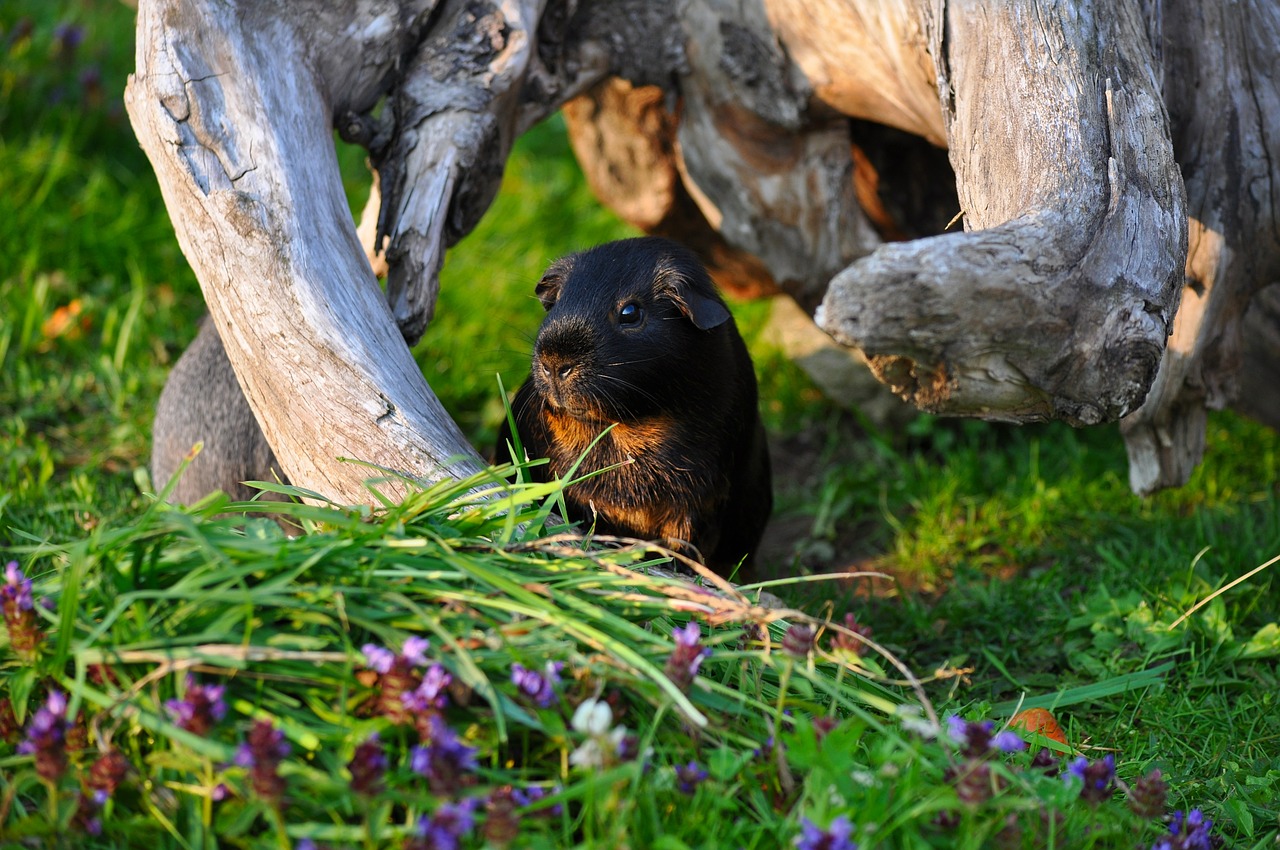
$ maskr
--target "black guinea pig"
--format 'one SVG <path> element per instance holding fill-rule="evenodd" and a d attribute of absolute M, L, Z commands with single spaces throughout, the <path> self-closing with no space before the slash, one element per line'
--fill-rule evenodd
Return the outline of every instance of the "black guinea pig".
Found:
<path fill-rule="evenodd" d="M 569 519 L 594 526 L 595 532 L 694 547 L 711 567 L 725 572 L 753 554 L 772 508 L 771 476 L 765 432 L 758 412 L 757 387 L 751 360 L 730 313 L 700 261 L 690 251 L 668 240 L 647 237 L 609 243 L 554 261 L 537 285 L 536 294 L 548 312 L 535 339 L 531 375 L 511 401 L 515 424 L 526 456 L 550 460 L 529 470 L 535 480 L 584 475 L 621 463 L 619 467 L 574 483 L 564 491 Z M 504 425 L 498 441 L 497 459 L 507 460 L 510 430 Z"/>

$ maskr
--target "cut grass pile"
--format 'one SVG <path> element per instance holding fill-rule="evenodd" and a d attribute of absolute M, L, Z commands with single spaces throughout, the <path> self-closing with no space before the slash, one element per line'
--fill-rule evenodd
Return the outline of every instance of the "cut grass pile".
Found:
<path fill-rule="evenodd" d="M 50 843 L 55 822 L 77 831 L 103 818 L 102 846 L 211 846 L 213 832 L 234 847 L 317 840 L 323 846 L 398 846 L 445 802 L 480 801 L 468 846 L 479 846 L 493 812 L 520 811 L 514 846 L 681 846 L 784 846 L 802 834 L 803 817 L 825 830 L 844 817 L 861 847 L 991 846 L 1000 832 L 1011 846 L 1153 846 L 1161 828 L 1130 813 L 1121 791 L 1094 809 L 1077 786 L 1030 770 L 1032 753 L 966 756 L 971 731 L 930 740 L 903 728 L 899 706 L 924 706 L 914 691 L 879 681 L 875 654 L 838 662 L 829 631 L 799 657 L 780 648 L 792 616 L 768 626 L 768 642 L 742 639 L 758 612 L 713 623 L 666 580 L 615 572 L 634 552 L 562 555 L 501 515 L 462 510 L 443 489 L 373 516 L 284 505 L 315 532 L 287 542 L 270 522 L 212 518 L 225 504 L 181 512 L 155 506 L 145 469 L 151 413 L 168 369 L 193 334 L 202 309 L 198 288 L 177 247 L 152 175 L 125 122 L 119 100 L 132 59 L 132 14 L 122 3 L 101 1 L 0 7 L 0 378 L 0 566 L 13 558 L 53 609 L 31 609 L 44 638 L 34 661 L 0 638 L 0 691 L 22 715 L 0 735 L 0 829 Z M 771 587 L 796 608 L 840 624 L 846 611 L 914 670 L 931 672 L 925 693 L 942 715 L 1006 719 L 1017 705 L 1045 704 L 1092 764 L 1112 754 L 1120 781 L 1132 785 L 1158 767 L 1169 786 L 1168 810 L 1202 808 L 1233 847 L 1270 848 L 1280 835 L 1280 640 L 1275 567 L 1263 570 L 1174 627 L 1179 615 L 1280 551 L 1280 438 L 1229 413 L 1211 416 L 1206 460 L 1186 488 L 1139 501 L 1126 490 L 1124 449 L 1114 428 L 1012 427 L 918 419 L 903 434 L 870 434 L 819 397 L 798 370 L 760 340 L 767 304 L 734 305 L 758 366 L 765 417 L 778 450 L 789 447 L 774 525 L 791 531 L 768 570 L 805 577 L 850 565 L 891 571 L 902 584 L 869 578 Z M 631 232 L 594 204 L 553 121 L 519 141 L 494 209 L 448 257 L 438 317 L 415 353 L 433 387 L 479 447 L 488 447 L 503 412 L 494 373 L 512 388 L 523 378 L 540 311 L 531 287 L 551 257 Z M 420 730 L 382 714 L 371 701 L 388 682 L 361 650 L 366 641 L 402 652 L 408 637 L 430 640 L 429 663 L 406 672 L 413 687 L 438 662 L 455 680 L 442 716 L 478 759 L 461 793 L 432 794 L 431 777 L 411 768 Z M 68 694 L 81 749 L 56 783 L 41 782 L 36 754 L 16 752 L 53 688 Z M 604 710 L 572 726 L 578 706 L 596 695 L 610 700 L 608 726 L 626 725 L 643 757 L 615 759 L 594 774 L 569 759 L 594 738 Z M 202 736 L 183 731 L 165 704 L 224 686 L 225 715 Z M 665 670 L 690 620 L 711 650 L 686 691 Z M 542 676 L 547 661 L 564 662 L 552 707 L 510 681 L 515 662 Z M 376 757 L 354 758 L 374 729 L 389 767 L 378 796 L 352 788 Z M 285 735 L 284 806 L 270 796 L 273 729 Z M 366 183 L 358 151 L 340 151 L 355 206 Z M 112 750 L 133 765 L 124 779 L 85 771 Z M 526 786 L 553 792 L 557 815 L 535 817 Z M 80 795 L 113 784 L 106 807 L 82 808 Z M 257 728 L 256 751 L 237 762 L 237 747 Z M 977 787 L 994 793 L 973 804 L 960 801 Z M 527 490 L 508 507 L 530 512 Z M 709 721 L 700 728 L 681 700 Z"/>
<path fill-rule="evenodd" d="M 849 836 L 877 847 L 1124 847 L 1162 835 L 1166 786 L 1155 773 L 1130 789 L 1118 784 L 1112 758 L 1055 756 L 1038 737 L 1028 749 L 1021 735 L 951 716 L 942 724 L 923 690 L 893 683 L 897 659 L 877 655 L 854 621 L 823 622 L 793 610 L 764 608 L 708 573 L 700 583 L 650 572 L 666 562 L 640 547 L 587 549 L 563 529 L 545 529 L 547 485 L 516 486 L 489 475 L 436 486 L 377 512 L 289 504 L 270 507 L 305 532 L 292 541 L 271 520 L 214 516 L 261 507 L 212 499 L 190 513 L 158 503 L 123 527 L 104 526 L 69 546 L 34 546 L 23 559 L 51 567 L 30 582 L 12 564 L 0 592 L 9 636 L 0 729 L 17 747 L 0 779 L 0 826 L 9 839 L 47 841 L 70 832 L 81 846 L 202 847 L 216 839 L 232 846 L 520 847 L 850 847 Z"/>

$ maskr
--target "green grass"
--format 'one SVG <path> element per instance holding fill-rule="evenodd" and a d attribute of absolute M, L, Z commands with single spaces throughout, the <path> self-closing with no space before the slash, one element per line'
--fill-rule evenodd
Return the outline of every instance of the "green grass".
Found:
<path fill-rule="evenodd" d="M 333 707 L 353 698 L 360 640 L 395 643 L 426 625 L 434 644 L 503 638 L 499 646 L 440 656 L 479 693 L 472 710 L 452 709 L 484 754 L 482 786 L 503 782 L 516 764 L 531 781 L 566 783 L 570 817 L 527 829 L 528 846 L 616 845 L 616 829 L 628 829 L 636 846 L 715 846 L 715 829 L 734 846 L 785 846 L 803 815 L 823 823 L 843 810 L 826 788 L 851 805 L 862 846 L 960 846 L 954 835 L 929 832 L 934 809 L 955 801 L 941 774 L 953 754 L 897 733 L 883 706 L 847 721 L 848 752 L 815 748 L 799 723 L 787 747 L 795 784 L 786 795 L 779 765 L 750 762 L 778 705 L 818 716 L 868 684 L 826 659 L 785 685 L 779 655 L 738 649 L 724 626 L 706 671 L 727 690 L 695 688 L 695 707 L 713 721 L 711 733 L 691 738 L 660 676 L 676 614 L 661 587 L 636 581 L 647 602 L 581 607 L 610 582 L 589 559 L 560 560 L 481 543 L 480 526 L 451 526 L 443 494 L 367 522 L 327 516 L 314 534 L 289 543 L 258 522 L 244 535 L 207 505 L 193 515 L 154 508 L 146 467 L 150 418 L 168 369 L 192 336 L 202 308 L 198 286 L 178 249 L 153 177 L 118 104 L 132 59 L 131 11 L 106 1 L 0 8 L 0 331 L 0 562 L 16 557 L 58 607 L 42 619 L 53 646 L 30 668 L 0 644 L 0 675 L 12 697 L 41 690 L 34 671 L 71 689 L 86 708 L 110 689 L 81 678 L 93 653 L 163 651 L 175 666 L 151 683 L 156 664 L 120 662 L 127 700 L 104 709 L 133 756 L 152 762 L 169 789 L 119 803 L 122 829 L 152 846 L 202 846 L 202 824 L 215 824 L 235 847 L 272 842 L 270 810 L 247 798 L 216 811 L 179 787 L 217 767 L 255 716 L 279 720 L 296 746 L 289 781 L 316 794 L 290 812 L 294 839 L 324 820 L 354 845 L 359 803 L 343 788 L 345 760 L 368 729 L 383 728 L 398 758 L 411 743 L 402 731 Z M 1170 808 L 1203 807 L 1238 847 L 1272 847 L 1280 834 L 1280 646 L 1276 568 L 1263 571 L 1172 628 L 1173 621 L 1202 598 L 1280 552 L 1280 437 L 1229 412 L 1211 415 L 1206 460 L 1186 487 L 1143 500 L 1128 493 L 1124 450 L 1115 427 L 1077 431 L 1058 425 L 1018 428 L 920 417 L 902 433 L 875 434 L 821 398 L 798 370 L 761 341 L 767 304 L 734 305 L 758 365 L 765 417 L 778 452 L 788 452 L 773 526 L 786 532 L 765 572 L 806 577 L 839 568 L 887 570 L 898 579 L 808 583 L 772 589 L 814 615 L 853 613 L 919 674 L 942 672 L 925 687 L 939 711 L 1002 717 L 1023 697 L 1052 707 L 1072 743 L 1093 758 L 1112 750 L 1126 782 L 1158 766 L 1171 784 Z M 476 231 L 448 254 L 437 318 L 414 353 L 433 388 L 483 452 L 503 415 L 495 374 L 511 389 L 523 378 L 540 311 L 531 287 L 551 257 L 631 232 L 590 198 L 554 120 L 518 142 L 499 199 Z M 617 690 L 656 752 L 653 772 L 627 763 L 597 782 L 560 768 L 580 739 L 564 729 L 569 716 L 521 710 L 502 675 L 518 659 L 561 658 L 582 678 L 569 688 L 575 702 L 599 682 Z M 204 746 L 175 734 L 159 705 L 181 688 L 182 649 L 196 646 L 210 682 L 235 667 L 229 722 Z M 1060 792 L 1024 778 L 1028 788 L 966 815 L 965 840 L 979 847 L 1009 810 Z M 575 616 L 545 614 L 534 636 L 513 634 L 510 615 L 475 606 L 504 597 L 575 607 Z M 27 757 L 17 756 L 0 744 L 1 789 L 18 808 L 43 800 Z M 207 649 L 215 643 L 337 654 L 343 661 L 247 663 Z M 693 757 L 713 766 L 713 783 L 688 800 L 673 789 L 672 767 Z M 896 786 L 919 794 L 914 803 L 875 799 L 887 784 L 859 785 L 848 777 L 866 769 L 909 772 Z M 400 825 L 431 807 L 401 767 L 393 810 Z M 60 61 L 53 29 L 68 19 L 86 28 L 74 63 Z M 1134 846 L 1122 815 L 1099 815 L 1092 841 Z M 344 148 L 341 159 L 354 208 L 366 183 L 359 152 Z M 579 619 L 614 637 L 603 649 L 582 639 Z M 8 820 L 36 830 L 39 818 L 10 806 Z M 101 69 L 100 94 L 80 80 L 88 67 Z M 12 37 L 23 14 L 35 23 L 29 38 Z M 892 701 L 917 702 L 909 691 L 888 687 Z M 743 816 L 759 835 L 730 831 Z M 1087 816 L 1065 805 L 1074 826 Z M 64 787 L 63 818 L 75 804 Z"/>

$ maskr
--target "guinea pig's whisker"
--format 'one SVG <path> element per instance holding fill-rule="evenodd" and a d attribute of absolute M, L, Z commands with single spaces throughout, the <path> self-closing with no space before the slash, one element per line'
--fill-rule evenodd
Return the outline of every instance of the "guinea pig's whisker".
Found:
<path fill-rule="evenodd" d="M 640 358 L 631 360 L 614 362 L 611 363 L 601 364 L 607 367 L 617 367 L 633 365 L 643 363 L 651 362 L 662 359 L 662 355 L 658 355 L 650 358 Z"/>
<path fill-rule="evenodd" d="M 518 408 L 513 407 L 512 413 L 519 417 L 525 413 L 531 406 L 534 400 L 532 395 L 528 395 L 521 399 L 519 399 L 520 403 Z"/>
<path fill-rule="evenodd" d="M 644 389 L 632 382 L 612 375 L 601 373 L 600 377 L 614 382 L 634 391 L 638 395 L 650 402 L 656 402 L 660 401 L 659 397 L 650 391 Z"/>

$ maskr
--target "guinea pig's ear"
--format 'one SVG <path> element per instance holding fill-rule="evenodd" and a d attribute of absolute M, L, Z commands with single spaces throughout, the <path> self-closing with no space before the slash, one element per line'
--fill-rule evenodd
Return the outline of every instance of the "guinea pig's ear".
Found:
<path fill-rule="evenodd" d="M 549 266 L 535 288 L 535 293 L 546 311 L 550 311 L 560 296 L 563 285 L 572 270 L 572 258 L 563 258 L 556 261 Z"/>
<path fill-rule="evenodd" d="M 722 324 L 731 317 L 728 309 L 715 293 L 714 285 L 700 268 L 696 277 L 688 274 L 680 268 L 668 265 L 659 269 L 656 278 L 658 293 L 674 302 L 683 314 L 687 316 L 699 330 L 709 330 Z"/>

